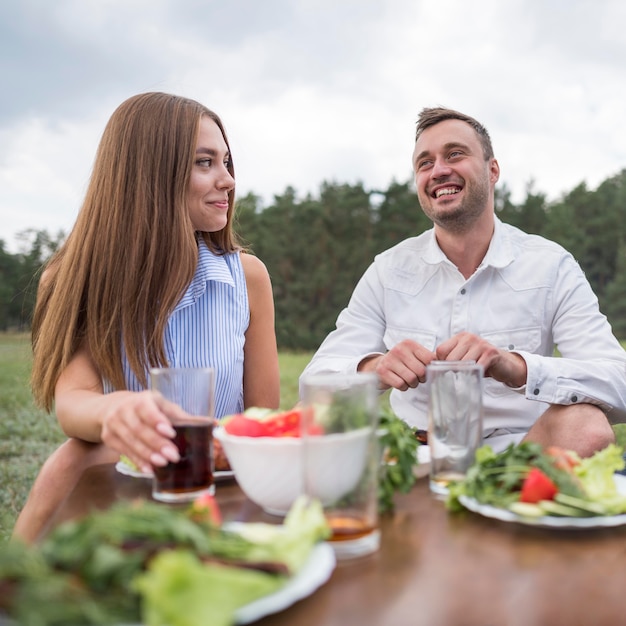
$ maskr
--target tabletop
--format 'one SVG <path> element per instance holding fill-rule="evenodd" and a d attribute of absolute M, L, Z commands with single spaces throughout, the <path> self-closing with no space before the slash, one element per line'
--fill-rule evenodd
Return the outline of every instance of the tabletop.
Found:
<path fill-rule="evenodd" d="M 313 594 L 281 612 L 255 622 L 260 626 L 340 626 L 355 624 L 362 626 L 537 626 L 541 625 L 600 626 L 626 623 L 626 527 L 564 530 L 536 528 L 484 518 L 468 511 L 453 515 L 447 511 L 443 502 L 430 494 L 427 478 L 420 478 L 408 494 L 396 495 L 396 512 L 381 519 L 381 548 L 376 554 L 349 561 L 339 562 L 329 581 Z M 150 480 L 120 475 L 113 465 L 99 465 L 86 470 L 50 525 L 81 516 L 95 508 L 104 509 L 119 499 L 150 498 Z M 217 482 L 216 496 L 225 520 L 282 521 L 264 513 L 243 494 L 235 481 Z"/>

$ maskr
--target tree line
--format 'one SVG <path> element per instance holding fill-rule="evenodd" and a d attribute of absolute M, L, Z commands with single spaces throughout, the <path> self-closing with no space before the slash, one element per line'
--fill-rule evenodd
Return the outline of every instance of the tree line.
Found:
<path fill-rule="evenodd" d="M 275 299 L 277 340 L 281 350 L 314 350 L 334 327 L 337 315 L 347 304 L 354 286 L 376 254 L 411 236 L 417 235 L 432 226 L 418 205 L 413 183 L 392 181 L 385 190 L 367 189 L 363 183 L 349 184 L 324 181 L 317 193 L 299 197 L 295 189 L 289 186 L 266 207 L 253 192 L 237 200 L 236 228 L 249 250 L 263 260 L 271 275 Z M 546 195 L 535 190 L 532 182 L 528 183 L 522 203 L 514 203 L 506 184 L 496 189 L 496 213 L 501 219 L 528 232 L 545 236 L 560 243 L 574 255 L 585 272 L 617 337 L 626 341 L 626 223 L 622 218 L 626 204 L 626 169 L 605 180 L 593 191 L 582 183 L 555 201 L 548 201 Z M 22 252 L 10 255 L 0 239 L 0 330 L 28 330 L 41 266 L 63 241 L 63 232 L 55 235 L 31 229 L 22 233 Z"/>

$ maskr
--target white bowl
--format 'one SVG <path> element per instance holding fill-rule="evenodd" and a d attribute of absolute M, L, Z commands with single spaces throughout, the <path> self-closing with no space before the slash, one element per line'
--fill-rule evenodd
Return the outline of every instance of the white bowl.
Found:
<path fill-rule="evenodd" d="M 304 492 L 303 479 L 302 442 L 301 438 L 283 437 L 250 437 L 230 435 L 221 427 L 214 429 L 214 437 L 220 441 L 239 485 L 248 498 L 263 508 L 266 512 L 276 515 L 285 515 L 297 497 Z M 359 482 L 365 463 L 369 429 L 363 429 L 348 433 L 340 433 L 311 438 L 310 454 L 307 469 L 308 476 L 316 476 L 315 495 L 324 503 L 332 502 L 344 495 Z"/>
<path fill-rule="evenodd" d="M 270 514 L 285 515 L 295 500 L 302 492 L 302 443 L 299 438 L 285 437 L 250 437 L 231 435 L 226 432 L 222 426 L 214 430 L 213 436 L 220 441 L 239 485 L 248 498 L 260 506 Z"/>
<path fill-rule="evenodd" d="M 307 456 L 305 479 L 309 495 L 318 499 L 326 506 L 348 495 L 359 483 L 363 475 L 368 458 L 368 450 L 369 440 L 372 432 L 370 428 L 363 428 L 347 433 L 338 433 L 310 438 Z M 379 458 L 376 454 L 370 461 L 378 464 Z"/>

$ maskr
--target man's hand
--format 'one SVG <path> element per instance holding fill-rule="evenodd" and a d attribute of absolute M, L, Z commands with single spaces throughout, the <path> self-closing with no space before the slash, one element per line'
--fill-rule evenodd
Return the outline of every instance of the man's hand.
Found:
<path fill-rule="evenodd" d="M 417 387 L 419 383 L 426 382 L 426 366 L 435 358 L 435 354 L 413 340 L 406 339 L 392 347 L 386 354 L 365 358 L 358 366 L 358 371 L 373 372 L 377 374 L 382 389 L 394 388 L 402 391 Z"/>
<path fill-rule="evenodd" d="M 436 360 L 473 360 L 483 366 L 485 376 L 493 378 L 511 387 L 521 387 L 526 383 L 527 369 L 524 359 L 518 354 L 499 349 L 477 335 L 466 332 L 462 332 L 445 341 L 436 348 Z"/>

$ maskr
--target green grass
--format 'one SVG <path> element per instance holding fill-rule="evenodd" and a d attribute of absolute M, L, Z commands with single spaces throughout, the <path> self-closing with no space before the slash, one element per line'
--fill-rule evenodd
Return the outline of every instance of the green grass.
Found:
<path fill-rule="evenodd" d="M 33 402 L 29 385 L 29 377 L 31 362 L 30 344 L 28 335 L 0 335 L 0 540 L 6 539 L 10 534 L 16 517 L 23 505 L 33 480 L 42 463 L 52 451 L 64 438 L 54 417 L 36 408 Z"/>
<path fill-rule="evenodd" d="M 65 438 L 54 417 L 35 407 L 29 385 L 31 362 L 30 337 L 25 334 L 0 334 L 0 543 L 10 536 L 15 520 L 25 501 L 36 474 L 47 457 Z M 281 408 L 290 408 L 298 401 L 298 378 L 313 353 L 281 353 L 279 357 L 281 376 Z"/>
<path fill-rule="evenodd" d="M 297 403 L 299 398 L 298 383 L 300 374 L 313 356 L 313 352 L 291 353 L 281 353 L 279 355 L 281 394 L 281 401 L 280 406 L 284 409 L 290 409 Z"/>

